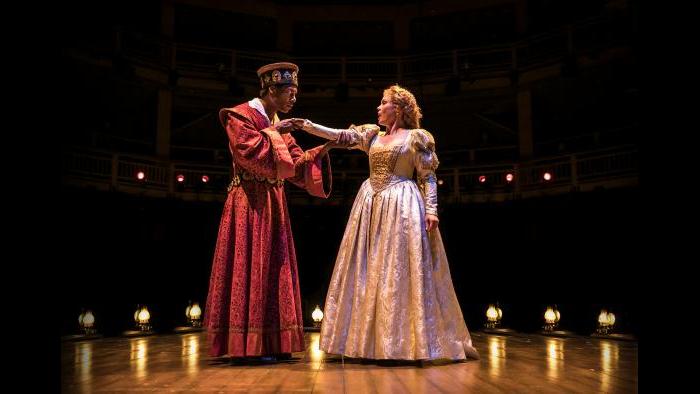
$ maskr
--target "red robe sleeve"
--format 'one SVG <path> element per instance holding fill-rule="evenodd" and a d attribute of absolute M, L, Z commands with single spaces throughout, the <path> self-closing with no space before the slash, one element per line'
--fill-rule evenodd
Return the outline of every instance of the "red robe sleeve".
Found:
<path fill-rule="evenodd" d="M 271 129 L 257 130 L 253 121 L 240 114 L 231 111 L 227 113 L 226 130 L 232 155 L 236 165 L 253 174 L 269 178 L 282 179 L 294 176 L 294 165 L 284 140 L 280 134 Z"/>
<path fill-rule="evenodd" d="M 298 146 L 294 138 L 289 134 L 282 135 L 270 127 L 259 131 L 252 120 L 237 112 L 227 111 L 222 118 L 226 125 L 226 129 L 233 158 L 236 165 L 253 174 L 276 179 L 285 179 L 299 187 L 305 189 L 311 195 L 324 198 L 329 196 L 332 184 L 329 154 L 321 155 L 322 145 L 305 151 Z"/>
<path fill-rule="evenodd" d="M 310 194 L 317 197 L 327 198 L 330 194 L 332 186 L 332 179 L 329 155 L 327 153 L 321 154 L 323 145 L 304 151 L 298 146 L 294 138 L 290 134 L 286 134 L 282 137 L 286 140 L 288 149 L 294 163 L 295 169 L 295 175 L 287 180 L 299 187 L 305 189 Z"/>

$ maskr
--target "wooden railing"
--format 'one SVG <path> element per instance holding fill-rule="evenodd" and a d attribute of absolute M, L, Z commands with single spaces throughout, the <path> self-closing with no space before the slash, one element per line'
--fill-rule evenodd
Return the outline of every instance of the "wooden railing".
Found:
<path fill-rule="evenodd" d="M 523 198 L 546 193 L 561 193 L 590 190 L 599 187 L 615 187 L 635 185 L 638 179 L 638 152 L 635 146 L 620 146 L 608 149 L 542 158 L 526 162 L 516 162 L 488 165 L 453 165 L 440 167 L 437 171 L 440 199 L 451 202 L 463 202 Z M 65 183 L 81 186 L 89 185 L 100 188 L 156 196 L 189 199 L 224 199 L 230 178 L 230 165 L 210 165 L 188 162 L 160 161 L 149 156 L 128 155 L 84 148 L 70 147 L 63 150 L 62 174 Z M 351 200 L 368 175 L 367 170 L 334 167 L 332 201 Z M 304 202 L 316 200 L 300 189 L 290 185 L 286 188 L 288 196 L 294 202 Z M 138 172 L 143 172 L 144 179 L 137 179 Z M 181 183 L 177 181 L 178 176 L 185 178 Z M 545 179 L 545 172 L 552 178 Z M 208 182 L 201 181 L 205 175 Z"/>
<path fill-rule="evenodd" d="M 303 66 L 303 77 L 306 84 L 335 84 L 342 81 L 357 85 L 375 82 L 383 84 L 400 81 L 421 81 L 442 80 L 456 76 L 469 76 L 502 75 L 558 62 L 575 53 L 595 52 L 607 46 L 622 44 L 629 40 L 627 30 L 619 28 L 619 22 L 600 17 L 596 17 L 508 44 L 484 47 L 467 48 L 402 56 L 357 56 L 353 57 L 337 56 L 293 56 L 278 52 L 249 51 L 184 44 L 161 38 L 125 30 L 117 30 L 114 34 L 114 52 L 126 59 L 138 64 L 147 64 L 175 72 L 180 76 L 207 79 L 217 79 L 223 76 L 235 76 L 238 82 L 257 84 L 256 71 L 260 65 L 281 60 L 291 60 Z"/>

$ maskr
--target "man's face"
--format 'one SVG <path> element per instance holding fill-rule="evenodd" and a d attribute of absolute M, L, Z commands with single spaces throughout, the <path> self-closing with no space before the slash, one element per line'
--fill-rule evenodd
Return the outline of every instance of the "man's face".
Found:
<path fill-rule="evenodd" d="M 283 86 L 274 88 L 271 93 L 271 97 L 276 105 L 278 111 L 286 114 L 292 109 L 297 99 L 297 87 L 289 85 L 291 86 Z"/>

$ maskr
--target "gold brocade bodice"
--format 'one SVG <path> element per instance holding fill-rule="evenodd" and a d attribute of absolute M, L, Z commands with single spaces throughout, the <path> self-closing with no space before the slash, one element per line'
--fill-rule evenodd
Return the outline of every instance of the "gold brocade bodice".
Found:
<path fill-rule="evenodd" d="M 369 150 L 370 180 L 371 185 L 375 192 L 380 191 L 398 180 L 404 180 L 413 176 L 414 166 L 414 161 L 412 149 L 407 149 L 409 136 L 401 142 L 387 145 L 372 144 Z"/>

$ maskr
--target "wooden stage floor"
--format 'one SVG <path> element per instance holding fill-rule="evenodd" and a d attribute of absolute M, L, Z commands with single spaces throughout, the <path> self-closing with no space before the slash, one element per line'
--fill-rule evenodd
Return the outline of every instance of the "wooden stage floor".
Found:
<path fill-rule="evenodd" d="M 473 332 L 473 341 L 482 359 L 455 363 L 386 365 L 328 355 L 318 350 L 319 333 L 306 333 L 307 351 L 294 354 L 292 360 L 280 362 L 265 362 L 233 363 L 224 358 L 212 358 L 207 355 L 205 332 L 134 338 L 108 338 L 86 341 L 61 343 L 61 388 L 63 393 L 171 392 L 214 393 L 244 392 L 275 393 L 492 393 L 637 392 L 638 386 L 638 343 L 588 338 L 555 338 L 535 335 L 502 336 Z"/>

